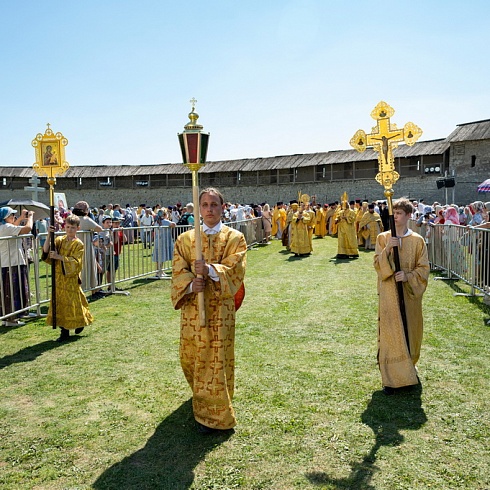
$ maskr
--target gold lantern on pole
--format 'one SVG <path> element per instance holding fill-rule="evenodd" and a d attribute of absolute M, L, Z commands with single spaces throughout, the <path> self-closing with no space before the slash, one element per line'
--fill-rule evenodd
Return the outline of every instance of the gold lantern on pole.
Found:
<path fill-rule="evenodd" d="M 196 98 L 192 98 L 190 101 L 192 108 L 189 114 L 189 121 L 184 127 L 184 131 L 178 134 L 184 165 L 192 172 L 192 182 L 194 213 L 195 234 L 196 256 L 196 260 L 202 260 L 201 228 L 200 223 L 199 200 L 199 190 L 198 171 L 205 165 L 209 139 L 209 133 L 202 132 L 203 126 L 197 122 L 199 116 L 195 111 Z M 206 322 L 204 299 L 204 292 L 198 292 L 198 298 L 199 320 L 201 326 L 205 326 Z M 202 274 L 197 276 L 202 278 Z"/>

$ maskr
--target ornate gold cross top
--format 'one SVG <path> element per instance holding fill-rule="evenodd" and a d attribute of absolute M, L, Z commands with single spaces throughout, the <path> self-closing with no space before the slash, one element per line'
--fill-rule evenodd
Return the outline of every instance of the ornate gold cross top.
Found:
<path fill-rule="evenodd" d="M 358 130 L 349 142 L 359 153 L 365 151 L 367 146 L 372 146 L 374 151 L 378 152 L 379 172 L 376 177 L 377 182 L 384 186 L 385 190 L 390 190 L 399 178 L 399 174 L 395 171 L 393 150 L 397 148 L 399 142 L 404 141 L 407 145 L 411 146 L 418 140 L 422 133 L 421 129 L 413 123 L 409 122 L 405 125 L 403 129 L 398 129 L 396 124 L 390 122 L 390 118 L 395 112 L 393 108 L 385 102 L 381 100 L 371 113 L 371 117 L 377 121 L 377 126 L 372 128 L 372 133 L 367 135 L 363 130 Z"/>
<path fill-rule="evenodd" d="M 197 101 L 194 97 L 188 102 L 190 102 L 192 107 L 191 111 L 194 111 L 196 103 L 197 103 Z"/>

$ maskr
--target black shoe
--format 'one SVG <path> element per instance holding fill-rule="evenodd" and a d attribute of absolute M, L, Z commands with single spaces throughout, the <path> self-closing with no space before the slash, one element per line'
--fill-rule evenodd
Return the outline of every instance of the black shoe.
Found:
<path fill-rule="evenodd" d="M 62 327 L 60 327 L 61 331 L 61 332 L 60 336 L 56 340 L 56 342 L 63 342 L 69 339 L 69 330 L 65 329 Z"/>
<path fill-rule="evenodd" d="M 385 386 L 383 388 L 383 393 L 388 396 L 394 395 L 396 389 L 391 387 Z"/>
<path fill-rule="evenodd" d="M 84 327 L 80 327 L 75 329 L 75 334 L 80 334 L 84 329 Z"/>

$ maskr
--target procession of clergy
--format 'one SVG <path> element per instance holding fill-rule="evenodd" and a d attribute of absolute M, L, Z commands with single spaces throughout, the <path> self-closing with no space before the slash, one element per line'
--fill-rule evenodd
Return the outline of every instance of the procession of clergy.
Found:
<path fill-rule="evenodd" d="M 353 259 L 359 257 L 359 246 L 374 251 L 377 237 L 383 231 L 388 229 L 388 212 L 385 201 L 374 203 L 362 202 L 358 199 L 349 201 L 345 192 L 340 202 L 321 205 L 314 202 L 310 203 L 309 195 L 303 194 L 298 201 L 293 199 L 288 206 L 279 201 L 273 209 L 271 236 L 282 240 L 282 244 L 297 257 L 310 255 L 313 249 L 312 242 L 313 234 L 318 238 L 323 238 L 327 235 L 338 238 L 338 248 L 337 259 Z"/>

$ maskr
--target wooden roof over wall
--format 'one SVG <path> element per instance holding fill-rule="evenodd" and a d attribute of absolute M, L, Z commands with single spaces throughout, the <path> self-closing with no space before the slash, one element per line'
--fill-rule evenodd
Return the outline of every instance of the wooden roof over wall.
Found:
<path fill-rule="evenodd" d="M 457 128 L 447 137 L 447 141 L 451 143 L 467 141 L 474 141 L 486 139 L 490 139 L 490 119 L 461 124 L 457 125 Z"/>
<path fill-rule="evenodd" d="M 355 150 L 342 150 L 308 154 L 302 154 L 257 158 L 209 162 L 201 168 L 200 173 L 242 172 L 265 171 L 280 169 L 285 169 L 368 161 L 377 160 L 377 153 L 373 150 L 368 148 L 365 152 L 360 153 Z M 62 177 L 75 178 L 105 178 L 114 176 L 119 177 L 145 177 L 153 175 L 178 175 L 190 172 L 182 163 L 177 164 L 169 164 L 106 166 L 71 166 Z M 414 146 L 400 145 L 394 154 L 398 158 L 407 158 L 428 155 L 442 155 L 450 145 L 446 139 L 417 142 Z M 31 167 L 0 167 L 0 177 L 21 177 L 30 178 L 35 174 Z"/>

